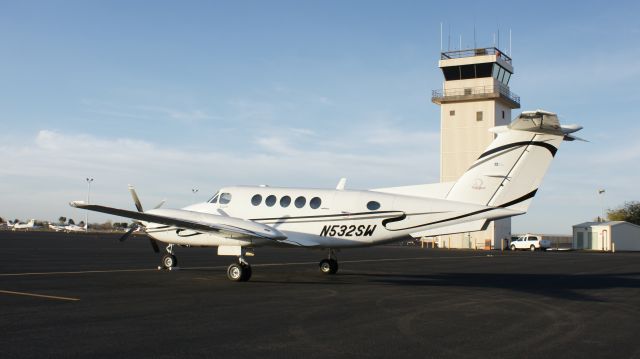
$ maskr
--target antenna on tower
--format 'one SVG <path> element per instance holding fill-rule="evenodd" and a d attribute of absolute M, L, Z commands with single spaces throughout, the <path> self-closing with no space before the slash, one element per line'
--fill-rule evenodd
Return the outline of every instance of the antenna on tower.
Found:
<path fill-rule="evenodd" d="M 448 38 L 448 51 L 452 50 L 451 49 L 451 25 L 449 25 Z"/>
<path fill-rule="evenodd" d="M 476 36 L 476 25 L 474 20 L 474 30 L 473 28 L 474 32 L 473 30 L 474 38 L 474 49 L 478 48 L 477 47 Z"/>
<path fill-rule="evenodd" d="M 496 45 L 496 34 L 495 32 L 491 35 L 493 35 L 493 46 L 495 49 Z"/>
<path fill-rule="evenodd" d="M 497 46 L 495 47 L 500 48 L 500 32 L 499 25 L 497 25 Z"/>
<path fill-rule="evenodd" d="M 510 28 L 509 31 L 509 56 L 512 57 L 512 32 Z"/>
<path fill-rule="evenodd" d="M 459 38 L 459 50 L 462 50 L 462 36 L 460 33 Z"/>
<path fill-rule="evenodd" d="M 443 24 L 444 23 L 440 22 L 440 52 L 442 52 L 443 48 Z"/>

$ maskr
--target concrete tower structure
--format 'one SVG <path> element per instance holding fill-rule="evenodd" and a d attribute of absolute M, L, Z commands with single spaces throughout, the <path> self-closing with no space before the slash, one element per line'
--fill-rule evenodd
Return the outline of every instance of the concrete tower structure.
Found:
<path fill-rule="evenodd" d="M 441 106 L 441 133 L 440 182 L 456 181 L 470 166 L 494 139 L 495 135 L 488 131 L 492 127 L 509 124 L 512 117 L 511 110 L 520 108 L 520 98 L 510 91 L 508 84 L 514 71 L 511 58 L 495 47 L 442 52 L 439 63 L 444 76 L 443 90 L 433 90 L 431 101 Z M 493 221 L 485 231 L 442 236 L 438 239 L 440 247 L 463 248 L 481 248 L 490 243 L 493 248 L 501 248 L 503 238 L 509 238 L 511 230 L 511 219 Z"/>

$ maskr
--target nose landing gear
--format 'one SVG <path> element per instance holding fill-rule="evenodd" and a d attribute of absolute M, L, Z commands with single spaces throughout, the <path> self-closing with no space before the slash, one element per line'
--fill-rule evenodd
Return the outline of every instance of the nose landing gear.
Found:
<path fill-rule="evenodd" d="M 166 254 L 162 257 L 161 266 L 159 266 L 159 269 L 165 269 L 172 270 L 177 269 L 178 262 L 176 257 L 173 251 L 173 244 L 169 244 L 166 248 L 167 254 Z"/>

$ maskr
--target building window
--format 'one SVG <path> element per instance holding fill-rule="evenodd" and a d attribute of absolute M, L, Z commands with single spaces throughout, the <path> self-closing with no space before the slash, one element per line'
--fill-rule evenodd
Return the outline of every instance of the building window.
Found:
<path fill-rule="evenodd" d="M 482 121 L 483 119 L 483 112 L 481 111 L 477 111 L 476 114 L 476 120 L 478 121 Z"/>
<path fill-rule="evenodd" d="M 502 110 L 502 119 L 505 119 L 505 112 L 506 111 Z"/>
<path fill-rule="evenodd" d="M 449 112 L 450 116 L 455 116 L 455 110 L 450 110 Z"/>
<path fill-rule="evenodd" d="M 470 88 L 465 88 L 464 91 L 464 95 L 471 95 L 472 93 L 472 89 Z"/>

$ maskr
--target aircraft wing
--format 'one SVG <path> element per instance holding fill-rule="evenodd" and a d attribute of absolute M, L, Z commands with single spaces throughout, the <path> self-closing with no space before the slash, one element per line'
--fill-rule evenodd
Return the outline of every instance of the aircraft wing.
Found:
<path fill-rule="evenodd" d="M 87 204 L 82 201 L 69 202 L 72 207 L 89 210 L 135 219 L 140 221 L 163 224 L 196 231 L 217 233 L 229 238 L 238 237 L 253 237 L 281 241 L 287 238 L 284 234 L 272 227 L 252 221 L 242 219 L 238 218 L 185 210 L 173 209 L 156 209 L 145 212 L 139 212 L 98 205 Z"/>

